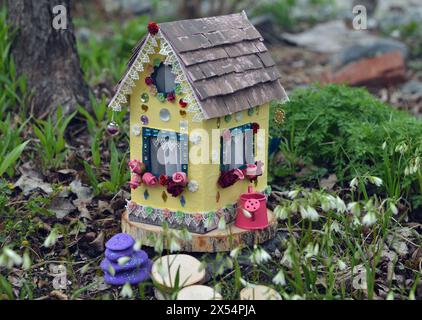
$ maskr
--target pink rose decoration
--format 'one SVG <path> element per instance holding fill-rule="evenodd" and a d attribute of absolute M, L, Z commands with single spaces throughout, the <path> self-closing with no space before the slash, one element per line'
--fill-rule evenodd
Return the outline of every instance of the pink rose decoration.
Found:
<path fill-rule="evenodd" d="M 239 180 L 243 180 L 245 177 L 243 171 L 239 169 L 234 169 L 233 174 L 237 176 Z"/>
<path fill-rule="evenodd" d="M 140 161 L 135 159 L 130 161 L 129 160 L 128 164 L 130 168 L 131 172 L 135 173 L 139 175 L 143 175 L 142 174 L 145 170 L 145 165 Z"/>
<path fill-rule="evenodd" d="M 130 180 L 129 184 L 132 190 L 133 189 L 137 189 L 142 183 L 142 179 L 140 175 L 136 174 L 134 176 L 133 174 L 131 181 Z"/>
<path fill-rule="evenodd" d="M 158 180 L 152 173 L 148 172 L 146 172 L 142 177 L 143 182 L 147 185 L 150 186 L 154 186 L 158 184 Z"/>
<path fill-rule="evenodd" d="M 187 181 L 187 178 L 186 173 L 182 172 L 175 172 L 172 177 L 173 182 L 177 183 L 175 184 L 186 185 Z"/>

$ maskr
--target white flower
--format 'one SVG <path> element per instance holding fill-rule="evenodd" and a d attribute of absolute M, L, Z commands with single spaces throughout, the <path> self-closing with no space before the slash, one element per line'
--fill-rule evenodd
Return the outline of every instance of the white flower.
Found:
<path fill-rule="evenodd" d="M 139 125 L 136 124 L 132 126 L 132 132 L 134 136 L 139 136 L 141 133 L 141 129 Z"/>
<path fill-rule="evenodd" d="M 7 247 L 6 246 L 3 250 L 2 254 L 0 256 L 0 267 L 5 267 L 9 269 L 10 269 L 14 266 L 18 266 L 22 264 L 22 259 L 16 252 L 11 249 Z"/>
<path fill-rule="evenodd" d="M 353 215 L 358 216 L 360 215 L 360 206 L 358 202 L 350 202 L 347 206 L 347 208 Z"/>
<path fill-rule="evenodd" d="M 340 271 L 344 271 L 347 267 L 346 262 L 345 264 L 342 260 L 338 259 L 337 262 L 338 267 Z"/>
<path fill-rule="evenodd" d="M 290 242 L 287 248 L 284 253 L 283 257 L 281 261 L 281 264 L 289 268 L 291 268 L 293 264 L 292 248 Z"/>
<path fill-rule="evenodd" d="M 57 239 L 57 229 L 55 228 L 53 228 L 48 236 L 45 240 L 43 245 L 48 248 L 49 247 L 53 246 L 56 243 Z"/>
<path fill-rule="evenodd" d="M 241 247 L 237 247 L 233 249 L 230 253 L 230 257 L 234 259 L 236 259 L 240 253 L 241 251 Z"/>
<path fill-rule="evenodd" d="M 382 145 L 382 150 L 386 150 L 385 149 L 387 145 L 386 141 L 384 141 Z"/>
<path fill-rule="evenodd" d="M 133 291 L 130 284 L 128 283 L 126 283 L 122 288 L 121 292 L 120 293 L 121 297 L 126 298 L 131 298 L 133 295 Z"/>
<path fill-rule="evenodd" d="M 199 183 L 195 180 L 190 180 L 188 184 L 188 190 L 191 192 L 197 192 L 199 188 Z"/>
<path fill-rule="evenodd" d="M 334 231 L 335 232 L 340 233 L 341 229 L 341 225 L 336 221 L 333 221 L 330 226 L 330 231 Z"/>
<path fill-rule="evenodd" d="M 29 255 L 28 251 L 25 251 L 23 257 L 23 262 L 22 266 L 24 270 L 29 270 L 32 264 L 31 259 Z"/>
<path fill-rule="evenodd" d="M 172 238 L 170 242 L 170 249 L 169 247 L 170 252 L 175 252 L 180 251 L 181 248 L 180 245 L 176 239 Z"/>
<path fill-rule="evenodd" d="M 317 244 L 315 244 L 315 246 L 311 243 L 310 243 L 306 246 L 305 251 L 306 255 L 305 256 L 306 259 L 310 258 L 314 256 L 317 256 L 319 251 L 319 245 Z"/>
<path fill-rule="evenodd" d="M 286 208 L 282 206 L 278 205 L 274 210 L 275 216 L 276 214 L 277 219 L 282 220 L 286 220 L 288 217 L 288 212 Z"/>
<path fill-rule="evenodd" d="M 352 179 L 350 183 L 350 187 L 353 189 L 354 189 L 358 186 L 359 180 L 358 182 L 358 177 L 356 177 Z"/>
<path fill-rule="evenodd" d="M 256 264 L 259 265 L 260 265 L 272 259 L 271 258 L 271 257 L 264 249 L 260 248 L 258 248 L 255 244 L 254 249 L 250 257 L 249 258 L 251 262 Z"/>
<path fill-rule="evenodd" d="M 397 215 L 398 214 L 398 210 L 395 204 L 394 203 L 390 203 L 390 209 L 394 215 Z"/>
<path fill-rule="evenodd" d="M 255 285 L 248 282 L 245 279 L 241 278 L 240 279 L 240 283 L 246 288 L 253 288 L 257 287 Z"/>
<path fill-rule="evenodd" d="M 300 192 L 300 190 L 292 190 L 294 191 L 289 191 L 288 193 L 288 197 L 292 199 L 295 199 L 298 195 Z"/>
<path fill-rule="evenodd" d="M 300 208 L 301 215 L 303 219 L 308 219 L 311 221 L 318 221 L 319 217 L 319 216 L 316 210 L 308 205 L 306 209 L 302 206 Z"/>
<path fill-rule="evenodd" d="M 285 286 L 286 284 L 285 276 L 283 271 L 281 268 L 278 273 L 276 275 L 272 280 L 274 284 L 282 286 Z"/>
<path fill-rule="evenodd" d="M 368 179 L 370 182 L 378 187 L 382 185 L 383 183 L 382 179 L 374 176 L 369 176 Z"/>
<path fill-rule="evenodd" d="M 387 300 L 394 300 L 394 293 L 395 292 L 391 291 L 389 292 L 388 293 L 386 299 Z"/>
<path fill-rule="evenodd" d="M 346 206 L 344 202 L 341 198 L 337 196 L 336 199 L 336 207 L 338 212 L 343 213 L 346 211 Z"/>
<path fill-rule="evenodd" d="M 221 230 L 225 230 L 226 228 L 226 222 L 224 216 L 221 216 L 218 223 L 218 229 Z"/>
<path fill-rule="evenodd" d="M 369 227 L 375 224 L 377 220 L 377 219 L 376 215 L 374 211 L 370 210 L 370 212 L 369 210 L 365 216 L 364 216 L 362 220 L 362 224 L 368 227 Z"/>
<path fill-rule="evenodd" d="M 124 257 L 120 257 L 117 261 L 120 266 L 124 265 L 128 262 L 129 262 L 131 258 L 128 256 L 122 256 Z"/>
<path fill-rule="evenodd" d="M 142 241 L 138 239 L 138 241 L 137 239 L 133 247 L 134 251 L 140 251 L 142 246 Z"/>

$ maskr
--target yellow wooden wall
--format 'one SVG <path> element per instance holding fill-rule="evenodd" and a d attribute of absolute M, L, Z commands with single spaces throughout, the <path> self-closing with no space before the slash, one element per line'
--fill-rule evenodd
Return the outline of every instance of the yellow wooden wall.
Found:
<path fill-rule="evenodd" d="M 248 180 L 239 181 L 234 185 L 225 189 L 218 187 L 217 182 L 220 171 L 220 164 L 192 164 L 188 163 L 188 179 L 197 181 L 199 185 L 198 191 L 193 193 L 186 189 L 183 193 L 186 203 L 183 208 L 180 202 L 180 197 L 173 197 L 167 193 L 167 202 L 162 201 L 162 193 L 167 189 L 161 185 L 153 187 L 142 185 L 131 193 L 132 200 L 139 204 L 150 206 L 156 208 L 166 208 L 170 210 L 180 210 L 186 213 L 206 212 L 216 210 L 236 202 L 240 194 L 247 190 Z M 144 80 L 149 75 L 144 71 L 137 82 L 130 99 L 130 159 L 142 160 L 142 124 L 140 119 L 142 115 L 148 116 L 149 120 L 147 127 L 179 132 L 180 120 L 189 120 L 189 134 L 196 129 L 203 129 L 210 134 L 210 150 L 209 154 L 210 162 L 212 154 L 211 145 L 211 130 L 217 128 L 217 119 L 205 120 L 201 122 L 192 122 L 190 112 L 184 118 L 180 114 L 181 107 L 178 102 L 181 96 L 177 95 L 175 103 L 166 101 L 162 103 L 154 96 L 150 94 L 149 89 Z M 263 191 L 267 185 L 267 161 L 264 156 L 268 154 L 268 138 L 269 104 L 254 108 L 253 116 L 249 115 L 247 110 L 243 111 L 238 115 L 232 115 L 230 121 L 226 122 L 224 117 L 220 118 L 220 129 L 231 128 L 253 122 L 259 123 L 261 129 L 265 129 L 265 136 L 260 150 L 256 144 L 255 149 L 256 160 L 265 160 L 264 175 L 258 178 L 257 190 Z M 159 113 L 162 108 L 166 108 L 170 111 L 171 119 L 168 123 L 160 120 Z M 149 93 L 148 107 L 148 112 L 143 112 L 141 98 L 142 93 Z M 135 136 L 131 129 L 136 123 L 141 127 L 141 135 Z M 144 199 L 144 192 L 147 187 L 149 195 L 148 199 Z M 189 153 L 195 147 L 190 141 L 189 143 Z M 219 140 L 215 151 L 220 153 Z M 161 56 L 152 54 L 151 60 Z M 218 191 L 220 195 L 218 203 L 217 196 Z"/>

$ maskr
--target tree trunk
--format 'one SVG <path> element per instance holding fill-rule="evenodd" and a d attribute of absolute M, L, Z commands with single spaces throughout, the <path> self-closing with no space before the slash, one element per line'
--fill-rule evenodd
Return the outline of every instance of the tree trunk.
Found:
<path fill-rule="evenodd" d="M 78 104 L 86 106 L 89 102 L 89 89 L 83 78 L 83 74 L 80 65 L 79 57 L 76 48 L 76 44 L 70 12 L 70 0 L 8 0 L 8 20 L 19 31 L 11 49 L 18 75 L 26 76 L 28 88 L 32 94 L 30 106 L 31 113 L 41 118 L 54 112 L 60 104 L 63 108 L 63 113 L 68 114 L 75 110 Z M 57 15 L 53 8 L 59 5 L 64 5 L 67 10 L 67 14 L 62 16 L 67 20 L 67 29 L 57 29 L 53 27 L 53 20 Z"/>

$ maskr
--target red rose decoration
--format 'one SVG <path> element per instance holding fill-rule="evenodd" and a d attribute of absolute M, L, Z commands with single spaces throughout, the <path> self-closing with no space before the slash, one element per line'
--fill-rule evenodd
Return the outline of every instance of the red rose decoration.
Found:
<path fill-rule="evenodd" d="M 175 99 L 175 94 L 172 92 L 171 92 L 167 94 L 167 99 L 169 102 L 173 102 Z"/>
<path fill-rule="evenodd" d="M 159 27 L 157 23 L 153 22 L 149 22 L 148 26 L 148 30 L 151 35 L 156 35 L 158 33 L 159 29 Z"/>
<path fill-rule="evenodd" d="M 235 170 L 229 170 L 231 171 L 222 172 L 218 180 L 218 185 L 223 188 L 226 188 L 232 185 L 238 181 L 239 179 L 238 175 L 235 172 Z"/>
<path fill-rule="evenodd" d="M 164 175 L 160 175 L 159 180 L 160 185 L 165 186 L 168 184 L 169 180 L 169 178 L 168 177 Z"/>
<path fill-rule="evenodd" d="M 252 129 L 254 134 L 256 134 L 260 127 L 258 123 L 252 123 Z"/>
<path fill-rule="evenodd" d="M 179 184 L 178 184 L 171 180 L 171 181 L 168 182 L 167 188 L 167 192 L 170 193 L 173 197 L 177 197 L 178 196 L 184 191 L 185 188 L 186 187 Z"/>
<path fill-rule="evenodd" d="M 180 99 L 179 102 L 180 107 L 184 108 L 189 104 L 186 102 L 182 99 Z"/>
<path fill-rule="evenodd" d="M 145 83 L 149 86 L 153 84 L 153 79 L 150 77 L 146 77 L 145 79 Z"/>

